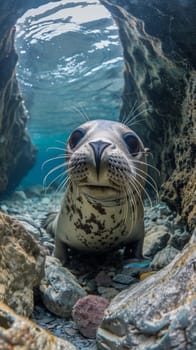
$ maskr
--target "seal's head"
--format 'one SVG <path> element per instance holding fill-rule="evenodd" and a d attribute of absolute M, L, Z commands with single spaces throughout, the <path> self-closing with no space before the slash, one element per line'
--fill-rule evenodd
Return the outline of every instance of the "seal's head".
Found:
<path fill-rule="evenodd" d="M 100 120 L 95 120 L 83 124 L 73 131 L 67 142 L 67 165 L 70 178 L 74 185 L 78 187 L 79 191 L 86 195 L 89 200 L 97 200 L 102 202 L 106 205 L 113 205 L 128 196 L 129 198 L 135 194 L 141 198 L 143 195 L 143 189 L 145 181 L 146 165 L 146 151 L 141 140 L 135 132 L 125 125 L 119 122 Z"/>

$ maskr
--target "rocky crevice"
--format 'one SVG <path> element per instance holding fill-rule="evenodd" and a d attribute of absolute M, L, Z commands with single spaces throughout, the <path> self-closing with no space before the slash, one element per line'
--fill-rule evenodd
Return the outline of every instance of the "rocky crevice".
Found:
<path fill-rule="evenodd" d="M 195 191 L 195 170 L 194 155 L 196 146 L 195 142 L 196 118 L 195 102 L 196 98 L 195 89 L 195 46 L 193 22 L 193 13 L 196 13 L 196 7 L 194 1 L 167 1 L 165 5 L 159 0 L 135 1 L 101 0 L 112 14 L 119 28 L 119 33 L 123 48 L 125 66 L 124 73 L 125 84 L 122 98 L 123 100 L 120 119 L 128 118 L 130 125 L 137 131 L 144 141 L 145 145 L 151 149 L 154 159 L 154 164 L 161 170 L 162 198 L 171 208 L 177 212 L 182 223 L 188 224 L 188 228 L 192 231 L 195 225 L 196 210 Z"/>
<path fill-rule="evenodd" d="M 12 27 L 6 31 L 3 37 L 0 41 L 1 48 L 0 63 L 0 171 L 1 175 L 0 180 L 0 193 L 4 193 L 14 188 L 18 185 L 21 179 L 34 164 L 36 156 L 36 150 L 30 139 L 30 137 L 26 129 L 26 125 L 28 117 L 28 114 L 23 101 L 17 82 L 15 69 L 18 58 L 14 45 L 15 33 L 15 28 Z"/>

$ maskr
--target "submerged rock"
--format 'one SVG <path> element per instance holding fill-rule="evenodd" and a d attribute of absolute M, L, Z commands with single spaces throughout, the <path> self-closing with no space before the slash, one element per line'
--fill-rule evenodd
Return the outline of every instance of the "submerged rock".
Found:
<path fill-rule="evenodd" d="M 169 241 L 170 235 L 166 226 L 162 225 L 155 225 L 148 230 L 147 231 L 144 240 L 144 255 L 150 256 L 154 256 L 157 252 L 161 250 L 166 246 L 168 241 Z"/>
<path fill-rule="evenodd" d="M 44 272 L 44 262 L 45 258 L 43 250 L 33 238 L 17 220 L 0 212 L 0 302 L 4 302 L 11 307 L 18 313 L 25 316 L 28 316 L 32 313 L 34 304 L 33 299 L 33 288 L 39 284 Z"/>
<path fill-rule="evenodd" d="M 10 349 L 15 350 L 33 350 L 31 349 L 39 350 L 60 350 L 64 349 L 69 350 L 76 350 L 76 348 L 67 341 L 56 337 L 44 330 L 40 327 L 26 318 L 17 315 L 9 308 L 4 304 L 0 303 L 0 350 L 6 350 Z"/>
<path fill-rule="evenodd" d="M 189 241 L 190 237 L 191 234 L 189 232 L 185 231 L 181 231 L 180 229 L 176 229 L 172 238 L 171 239 L 170 245 L 177 249 L 181 250 L 188 241 Z"/>
<path fill-rule="evenodd" d="M 113 299 L 105 314 L 104 319 L 98 331 L 97 336 L 98 349 L 103 350 L 119 350 L 124 349 L 141 350 L 154 349 L 158 350 L 167 349 L 175 349 L 182 350 L 186 349 L 193 350 L 196 348 L 196 276 L 195 268 L 196 260 L 196 231 L 190 242 L 184 249 L 169 265 L 157 273 L 145 279 L 130 289 L 120 293 L 117 297 Z"/>
<path fill-rule="evenodd" d="M 160 269 L 164 267 L 170 263 L 175 257 L 179 252 L 176 248 L 168 246 L 167 246 L 156 254 L 153 259 L 151 265 L 152 268 L 155 268 Z"/>
<path fill-rule="evenodd" d="M 79 298 L 83 297 L 87 294 L 82 287 L 78 284 L 76 279 L 72 273 L 68 269 L 63 267 L 59 260 L 53 257 L 47 256 L 46 260 L 45 271 L 45 276 L 42 280 L 40 286 L 41 295 L 43 302 L 47 309 L 56 315 L 62 317 L 66 318 L 70 318 L 72 312 L 72 308 Z"/>

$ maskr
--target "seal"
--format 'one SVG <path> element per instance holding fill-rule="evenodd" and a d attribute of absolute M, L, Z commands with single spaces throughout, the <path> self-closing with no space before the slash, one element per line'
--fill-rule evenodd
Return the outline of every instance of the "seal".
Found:
<path fill-rule="evenodd" d="M 68 179 L 60 211 L 55 215 L 49 215 L 45 222 L 44 227 L 55 235 L 55 248 L 54 255 L 64 262 L 66 261 L 68 247 L 84 252 L 92 252 L 101 253 L 125 245 L 125 254 L 131 257 L 141 258 L 144 238 L 144 215 L 143 200 L 145 189 L 146 174 L 147 170 L 146 157 L 148 151 L 137 134 L 127 126 L 121 123 L 107 120 L 93 120 L 85 123 L 76 128 L 68 139 L 66 147 L 66 164 Z"/>

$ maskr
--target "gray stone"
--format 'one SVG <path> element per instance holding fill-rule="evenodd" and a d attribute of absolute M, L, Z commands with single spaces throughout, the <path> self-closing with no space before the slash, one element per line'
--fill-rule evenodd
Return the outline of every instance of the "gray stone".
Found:
<path fill-rule="evenodd" d="M 1 206 L 0 204 L 0 210 L 6 213 L 8 212 L 8 208 L 7 205 L 2 204 Z"/>
<path fill-rule="evenodd" d="M 186 231 L 182 232 L 180 229 L 176 229 L 178 230 L 175 230 L 174 235 L 171 237 L 170 244 L 171 245 L 175 248 L 181 250 L 188 241 L 190 238 L 190 233 Z"/>
<path fill-rule="evenodd" d="M 47 309 L 56 315 L 62 317 L 67 318 L 71 317 L 72 309 L 74 305 L 78 299 L 85 296 L 86 294 L 85 290 L 78 284 L 76 279 L 74 275 L 67 269 L 63 267 L 59 260 L 53 257 L 47 256 L 46 260 L 45 271 L 45 276 L 42 280 L 40 286 L 41 295 L 43 302 Z"/>
<path fill-rule="evenodd" d="M 29 188 L 25 191 L 27 196 L 30 197 L 39 197 L 43 194 L 43 190 L 44 191 L 42 186 L 40 185 L 35 185 L 37 186 L 33 186 Z"/>
<path fill-rule="evenodd" d="M 156 225 L 152 227 L 146 232 L 146 235 L 144 239 L 144 246 L 143 251 L 144 255 L 148 256 L 152 256 L 155 255 L 155 254 L 166 246 L 168 241 L 169 241 L 170 235 L 167 228 L 163 225 Z"/>
<path fill-rule="evenodd" d="M 196 347 L 196 274 L 195 269 L 196 257 L 196 231 L 190 242 L 184 249 L 169 265 L 157 273 L 145 279 L 128 290 L 122 292 L 113 299 L 108 309 L 106 310 L 104 319 L 97 333 L 97 345 L 99 350 L 122 350 L 126 349 L 137 350 L 153 350 L 174 349 L 183 350 L 185 349 L 194 350 Z"/>
<path fill-rule="evenodd" d="M 46 197 L 43 197 L 41 200 L 41 201 L 43 205 L 47 205 L 50 204 L 50 198 Z"/>
<path fill-rule="evenodd" d="M 19 191 L 15 191 L 12 196 L 13 201 L 17 200 L 19 201 L 28 199 L 27 198 L 25 192 L 21 190 L 17 190 Z"/>
<path fill-rule="evenodd" d="M 120 273 L 116 274 L 113 278 L 113 281 L 119 283 L 127 285 L 129 285 L 129 284 L 137 282 L 137 279 L 132 276 L 125 273 Z"/>
<path fill-rule="evenodd" d="M 111 300 L 120 292 L 114 288 L 110 287 L 99 287 L 98 289 L 98 293 L 103 297 L 109 300 Z"/>
<path fill-rule="evenodd" d="M 159 212 L 160 210 L 160 215 L 163 216 L 169 216 L 171 214 L 171 210 L 165 205 L 163 203 L 160 205 Z"/>
<path fill-rule="evenodd" d="M 153 259 L 151 265 L 151 267 L 159 269 L 164 267 L 168 265 L 175 257 L 179 252 L 179 250 L 173 247 L 169 246 L 167 247 L 166 247 L 157 253 Z"/>

